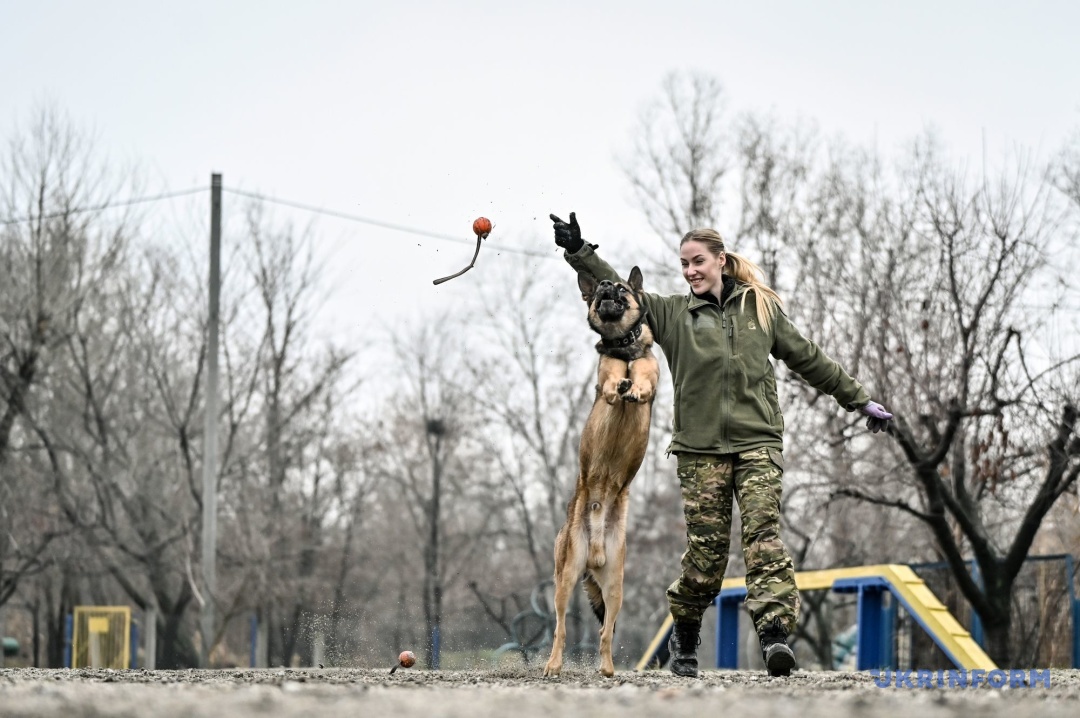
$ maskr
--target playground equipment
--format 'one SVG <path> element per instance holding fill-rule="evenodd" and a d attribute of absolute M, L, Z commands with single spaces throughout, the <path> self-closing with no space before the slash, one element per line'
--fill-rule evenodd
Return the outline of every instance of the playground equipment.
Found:
<path fill-rule="evenodd" d="M 508 652 L 520 654 L 526 665 L 530 665 L 533 661 L 545 659 L 550 651 L 555 624 L 555 618 L 553 610 L 553 580 L 547 579 L 534 586 L 530 598 L 530 607 L 514 616 L 511 622 L 512 640 L 498 647 L 493 654 L 497 663 L 500 656 Z M 595 642 L 589 639 L 595 634 L 591 627 L 595 620 L 590 610 L 585 618 L 591 629 L 586 630 L 578 643 L 566 648 L 566 656 L 579 657 L 596 655 L 597 647 Z"/>
<path fill-rule="evenodd" d="M 512 641 L 505 643 L 495 650 L 494 656 L 496 660 L 503 654 L 511 651 L 520 653 L 526 665 L 550 651 L 555 622 L 549 595 L 553 589 L 553 580 L 541 581 L 533 590 L 530 597 L 530 608 L 515 615 L 511 621 Z"/>
<path fill-rule="evenodd" d="M 79 606 L 74 609 L 72 632 L 70 667 L 75 668 L 103 668 L 124 669 L 130 667 L 132 635 L 131 630 L 131 608 L 124 606 Z"/>
<path fill-rule="evenodd" d="M 801 572 L 794 574 L 799 591 L 831 589 L 837 593 L 857 593 L 857 670 L 887 667 L 890 662 L 897 606 L 901 604 L 958 668 L 992 670 L 998 667 L 909 566 L 896 564 L 879 565 Z M 726 578 L 716 602 L 719 611 L 716 640 L 718 668 L 736 668 L 738 655 L 738 617 L 741 604 L 746 596 L 745 578 Z M 669 615 L 635 668 L 642 671 L 664 646 L 671 631 L 672 620 Z M 887 590 L 895 599 L 887 610 L 883 606 L 883 596 Z"/>

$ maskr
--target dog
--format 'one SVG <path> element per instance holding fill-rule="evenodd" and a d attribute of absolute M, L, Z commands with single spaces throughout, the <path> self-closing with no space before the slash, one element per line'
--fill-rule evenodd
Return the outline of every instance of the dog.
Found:
<path fill-rule="evenodd" d="M 588 304 L 588 325 L 602 337 L 595 348 L 600 353 L 596 397 L 580 439 L 579 473 L 573 497 L 568 505 L 566 522 L 558 534 L 555 547 L 555 608 L 556 624 L 551 654 L 544 668 L 544 676 L 557 676 L 561 672 L 566 638 L 566 609 L 575 583 L 584 573 L 584 587 L 590 604 L 600 623 L 600 673 L 608 677 L 614 675 L 612 644 L 615 623 L 622 604 L 625 551 L 625 535 L 630 485 L 645 457 L 652 409 L 660 366 L 652 352 L 653 338 L 641 300 L 642 272 L 634 266 L 627 282 L 599 281 L 580 271 L 577 279 L 583 300 Z"/>

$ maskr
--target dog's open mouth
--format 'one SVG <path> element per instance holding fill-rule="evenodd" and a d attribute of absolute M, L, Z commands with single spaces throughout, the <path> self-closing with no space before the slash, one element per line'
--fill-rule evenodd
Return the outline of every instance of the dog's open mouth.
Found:
<path fill-rule="evenodd" d="M 606 321 L 619 320 L 626 310 L 626 303 L 617 299 L 601 299 L 596 308 L 597 314 L 601 320 Z"/>

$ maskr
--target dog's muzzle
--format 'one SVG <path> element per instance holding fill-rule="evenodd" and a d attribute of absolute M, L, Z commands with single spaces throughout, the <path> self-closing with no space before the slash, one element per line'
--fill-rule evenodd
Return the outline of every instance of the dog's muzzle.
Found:
<path fill-rule="evenodd" d="M 608 280 L 602 280 L 598 286 L 594 299 L 594 305 L 598 316 L 605 321 L 617 320 L 622 317 L 628 307 L 628 302 L 620 292 L 618 286 Z"/>

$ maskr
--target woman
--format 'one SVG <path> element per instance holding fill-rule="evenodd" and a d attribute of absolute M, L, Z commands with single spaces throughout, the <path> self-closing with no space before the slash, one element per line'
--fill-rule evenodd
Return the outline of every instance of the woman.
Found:
<path fill-rule="evenodd" d="M 692 291 L 686 296 L 642 293 L 648 323 L 669 364 L 674 384 L 674 423 L 670 451 L 677 455 L 687 528 L 687 548 L 682 557 L 680 577 L 666 590 L 674 622 L 670 645 L 673 673 L 696 677 L 701 616 L 720 591 L 727 563 L 733 499 L 738 501 L 743 522 L 742 543 L 747 575 L 747 607 L 759 637 L 769 675 L 789 675 L 796 662 L 786 638 L 797 626 L 800 602 L 791 560 L 779 536 L 783 437 L 783 423 L 770 356 L 782 360 L 814 388 L 830 395 L 849 411 L 861 410 L 874 433 L 887 428 L 892 415 L 871 399 L 861 385 L 790 324 L 777 294 L 759 280 L 759 267 L 741 256 L 727 251 L 719 234 L 710 228 L 688 232 L 680 243 L 681 270 Z M 556 240 L 570 266 L 602 280 L 618 281 L 618 275 L 581 236 L 574 212 L 567 224 L 552 214 Z"/>

